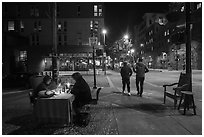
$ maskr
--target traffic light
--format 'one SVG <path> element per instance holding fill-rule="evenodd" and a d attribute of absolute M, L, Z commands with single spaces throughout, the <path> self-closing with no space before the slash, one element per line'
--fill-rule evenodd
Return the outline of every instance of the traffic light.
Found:
<path fill-rule="evenodd" d="M 181 32 L 178 32 L 174 34 L 172 34 L 170 38 L 172 43 L 176 44 L 180 44 L 185 43 L 185 31 Z"/>

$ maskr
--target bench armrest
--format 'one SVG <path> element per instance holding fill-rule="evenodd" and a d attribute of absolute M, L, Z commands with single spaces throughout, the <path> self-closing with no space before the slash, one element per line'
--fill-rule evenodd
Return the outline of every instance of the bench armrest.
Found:
<path fill-rule="evenodd" d="M 163 85 L 164 88 L 168 86 L 173 86 L 178 84 L 179 83 L 175 83 L 171 84 L 167 84 Z"/>
<path fill-rule="evenodd" d="M 173 90 L 178 91 L 180 91 L 184 89 L 184 88 L 188 86 L 188 84 L 185 84 L 179 87 L 173 88 Z"/>

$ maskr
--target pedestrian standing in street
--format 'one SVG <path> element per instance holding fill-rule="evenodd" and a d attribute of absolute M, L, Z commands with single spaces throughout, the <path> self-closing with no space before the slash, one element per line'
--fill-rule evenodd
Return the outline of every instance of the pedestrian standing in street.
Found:
<path fill-rule="evenodd" d="M 120 75 L 121 73 L 123 87 L 122 91 L 123 95 L 125 90 L 126 85 L 127 85 L 128 95 L 130 96 L 131 95 L 130 90 L 130 78 L 132 74 L 132 70 L 127 64 L 127 62 L 123 62 L 123 67 L 121 68 Z"/>
<path fill-rule="evenodd" d="M 133 67 L 133 70 L 136 74 L 136 81 L 137 95 L 139 95 L 141 97 L 143 93 L 143 86 L 145 78 L 145 73 L 149 72 L 149 71 L 146 65 L 142 62 L 144 60 L 141 58 L 139 58 L 137 64 L 136 62 L 136 67 Z"/>

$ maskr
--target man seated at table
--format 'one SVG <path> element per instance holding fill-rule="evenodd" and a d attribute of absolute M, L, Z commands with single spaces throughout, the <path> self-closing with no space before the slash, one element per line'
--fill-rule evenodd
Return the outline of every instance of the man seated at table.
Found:
<path fill-rule="evenodd" d="M 50 97 L 54 95 L 54 91 L 51 90 L 53 89 L 49 88 L 54 86 L 55 87 L 57 86 L 53 85 L 52 80 L 50 76 L 45 76 L 43 79 L 43 80 L 37 87 L 34 91 L 34 97 Z"/>
<path fill-rule="evenodd" d="M 77 117 L 80 113 L 80 108 L 86 104 L 90 103 L 92 99 L 90 87 L 89 86 L 82 76 L 79 72 L 78 72 L 72 74 L 72 77 L 75 81 L 75 83 L 70 93 L 74 95 L 75 97 L 74 101 L 73 102 L 73 108 L 76 114 Z"/>

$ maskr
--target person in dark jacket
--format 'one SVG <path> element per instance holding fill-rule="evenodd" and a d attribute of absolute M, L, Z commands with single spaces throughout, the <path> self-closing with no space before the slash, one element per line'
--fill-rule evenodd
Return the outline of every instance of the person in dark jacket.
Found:
<path fill-rule="evenodd" d="M 46 75 L 43 79 L 43 80 L 37 87 L 34 91 L 33 96 L 34 98 L 43 97 L 49 97 L 54 95 L 54 93 L 50 87 L 52 85 L 52 81 L 51 77 Z M 41 94 L 38 93 L 41 92 Z"/>
<path fill-rule="evenodd" d="M 124 94 L 125 88 L 127 84 L 128 95 L 130 96 L 131 95 L 130 92 L 130 78 L 132 74 L 132 70 L 127 64 L 127 62 L 123 62 L 123 67 L 122 67 L 120 72 L 122 79 L 123 89 L 122 93 Z"/>
<path fill-rule="evenodd" d="M 136 74 L 136 81 L 137 95 L 138 95 L 142 96 L 143 90 L 143 86 L 145 78 L 145 73 L 149 72 L 148 68 L 147 67 L 143 62 L 142 64 L 143 59 L 141 58 L 139 58 L 137 63 L 136 64 L 136 68 L 133 68 L 133 70 Z"/>
<path fill-rule="evenodd" d="M 72 77 L 75 81 L 75 83 L 70 93 L 74 95 L 75 97 L 74 101 L 73 102 L 73 108 L 77 116 L 80 112 L 80 108 L 84 105 L 90 103 L 92 100 L 91 91 L 89 86 L 82 76 L 79 72 L 77 72 L 72 74 Z"/>

